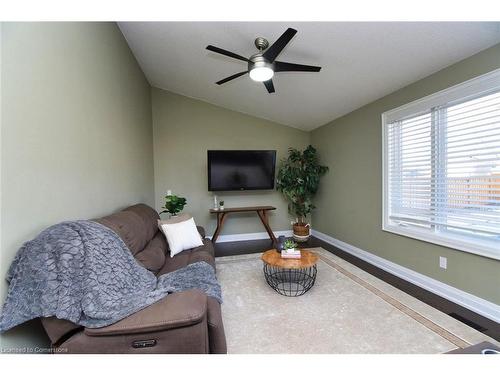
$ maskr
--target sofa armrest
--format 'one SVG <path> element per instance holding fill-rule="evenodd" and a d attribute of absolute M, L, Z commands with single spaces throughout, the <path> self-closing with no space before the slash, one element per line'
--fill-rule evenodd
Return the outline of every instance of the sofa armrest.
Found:
<path fill-rule="evenodd" d="M 89 336 L 107 336 L 127 334 L 142 333 L 172 329 L 196 324 L 203 320 L 207 314 L 207 296 L 201 291 L 194 289 L 168 295 L 159 301 L 111 325 L 100 328 L 86 328 L 84 332 Z"/>
<path fill-rule="evenodd" d="M 202 238 L 204 239 L 206 234 L 205 231 L 204 227 L 200 226 L 197 226 L 197 229 Z"/>
<path fill-rule="evenodd" d="M 207 302 L 208 331 L 210 340 L 209 339 L 210 354 L 227 354 L 227 347 L 224 329 L 221 312 L 221 305 L 216 299 L 212 297 L 208 297 Z"/>

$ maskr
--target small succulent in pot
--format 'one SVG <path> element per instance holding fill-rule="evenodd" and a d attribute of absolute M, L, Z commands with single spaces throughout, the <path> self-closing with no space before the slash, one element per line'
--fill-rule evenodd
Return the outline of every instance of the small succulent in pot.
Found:
<path fill-rule="evenodd" d="M 186 198 L 177 196 L 175 195 L 169 194 L 165 196 L 165 201 L 164 210 L 159 213 L 168 213 L 172 216 L 176 216 L 178 213 L 182 211 L 187 202 Z"/>
<path fill-rule="evenodd" d="M 298 246 L 298 244 L 294 241 L 290 239 L 288 239 L 284 241 L 283 246 L 283 250 L 287 251 L 288 250 L 293 250 L 297 248 Z"/>
<path fill-rule="evenodd" d="M 222 200 L 220 201 L 219 202 L 219 209 L 222 210 L 224 209 L 224 201 Z"/>

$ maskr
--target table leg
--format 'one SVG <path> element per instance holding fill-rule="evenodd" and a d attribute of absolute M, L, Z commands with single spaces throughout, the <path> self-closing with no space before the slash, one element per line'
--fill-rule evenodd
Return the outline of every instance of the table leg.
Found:
<path fill-rule="evenodd" d="M 223 212 L 219 212 L 218 214 L 217 212 L 217 225 L 216 229 L 212 238 L 212 242 L 215 243 L 221 231 L 225 220 L 226 215 L 227 214 Z"/>
<path fill-rule="evenodd" d="M 277 241 L 272 230 L 269 225 L 268 220 L 267 214 L 265 210 L 258 210 L 257 213 L 263 224 L 270 238 L 273 242 L 274 243 Z"/>

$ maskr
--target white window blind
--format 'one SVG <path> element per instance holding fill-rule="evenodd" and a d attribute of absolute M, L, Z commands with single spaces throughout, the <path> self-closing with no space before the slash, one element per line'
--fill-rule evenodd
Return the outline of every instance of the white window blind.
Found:
<path fill-rule="evenodd" d="M 440 104 L 424 109 L 419 101 L 419 112 L 408 115 L 410 108 L 405 109 L 406 115 L 400 118 L 393 116 L 391 120 L 384 123 L 384 175 L 384 229 L 452 247 L 500 259 L 500 86 L 494 86 L 485 92 L 448 102 L 444 93 Z M 432 99 L 433 105 L 440 100 Z"/>

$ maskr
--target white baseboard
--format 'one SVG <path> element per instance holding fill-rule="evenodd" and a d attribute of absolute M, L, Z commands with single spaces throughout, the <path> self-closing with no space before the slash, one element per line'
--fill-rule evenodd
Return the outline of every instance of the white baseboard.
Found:
<path fill-rule="evenodd" d="M 235 234 L 221 235 L 217 238 L 217 242 L 224 242 L 243 241 L 250 240 L 269 239 L 269 235 L 265 232 L 259 232 L 255 233 L 249 233 Z M 283 235 L 287 237 L 291 237 L 293 232 L 290 229 L 285 231 L 272 231 L 276 237 Z M 212 236 L 207 236 L 207 238 L 212 238 Z"/>
<path fill-rule="evenodd" d="M 312 229 L 312 235 L 346 252 L 407 281 L 468 309 L 496 322 L 500 323 L 500 306 L 496 304 L 461 290 L 439 281 L 397 264 L 380 257 L 361 249 L 320 232 Z"/>

